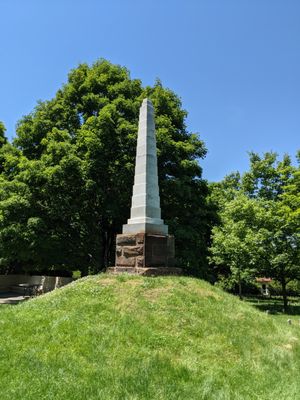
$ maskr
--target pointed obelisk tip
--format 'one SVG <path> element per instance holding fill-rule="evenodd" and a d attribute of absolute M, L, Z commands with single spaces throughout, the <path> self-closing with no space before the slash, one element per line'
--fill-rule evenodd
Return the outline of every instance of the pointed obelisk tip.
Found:
<path fill-rule="evenodd" d="M 142 104 L 142 106 L 149 106 L 153 107 L 153 105 L 150 99 L 148 98 L 144 98 Z"/>

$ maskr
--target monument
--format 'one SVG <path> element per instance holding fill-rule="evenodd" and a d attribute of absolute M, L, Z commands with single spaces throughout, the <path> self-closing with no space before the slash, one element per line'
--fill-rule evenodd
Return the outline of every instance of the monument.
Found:
<path fill-rule="evenodd" d="M 168 234 L 168 227 L 161 218 L 160 202 L 158 181 L 156 139 L 155 134 L 154 111 L 153 105 L 149 99 L 144 99 L 140 108 L 134 182 L 130 218 L 123 227 L 122 234 L 118 234 L 116 238 L 116 258 L 115 267 L 109 268 L 109 271 L 115 273 L 124 272 L 140 274 L 161 274 L 180 273 L 182 269 L 174 267 L 175 261 L 175 255 L 174 236 Z"/>

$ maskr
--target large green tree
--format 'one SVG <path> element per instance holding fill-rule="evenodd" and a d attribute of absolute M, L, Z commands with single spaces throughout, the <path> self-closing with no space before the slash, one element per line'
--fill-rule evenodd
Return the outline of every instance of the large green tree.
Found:
<path fill-rule="evenodd" d="M 51 100 L 39 103 L 33 111 L 19 122 L 13 146 L 9 145 L 0 155 L 3 159 L 2 188 L 3 195 L 0 199 L 0 247 L 7 263 L 25 265 L 29 268 L 81 269 L 84 273 L 100 270 L 114 261 L 114 239 L 129 216 L 133 177 L 139 107 L 144 96 L 151 98 L 155 109 L 158 155 L 158 163 L 162 216 L 176 237 L 177 258 L 180 265 L 198 272 L 206 268 L 206 250 L 210 227 L 213 216 L 206 201 L 207 185 L 201 177 L 202 172 L 198 161 L 206 155 L 206 149 L 198 135 L 188 132 L 185 124 L 186 112 L 182 108 L 180 100 L 171 90 L 164 88 L 159 80 L 153 87 L 143 87 L 140 80 L 131 79 L 127 69 L 101 59 L 93 65 L 82 64 L 70 72 L 67 82 Z M 19 190 L 20 185 L 26 194 L 28 209 L 19 207 L 21 217 L 7 213 L 7 203 Z M 13 257 L 4 232 L 19 223 L 19 228 L 14 237 L 14 253 Z M 5 189 L 7 185 L 13 185 L 9 191 Z M 18 253 L 19 246 L 25 251 Z"/>
<path fill-rule="evenodd" d="M 231 279 L 236 279 L 240 284 L 243 279 L 255 274 L 269 276 L 276 279 L 281 285 L 285 311 L 288 303 L 286 287 L 288 282 L 300 279 L 300 225 L 299 221 L 300 209 L 300 180 L 299 167 L 293 166 L 287 155 L 279 162 L 275 153 L 267 153 L 262 157 L 254 153 L 250 153 L 250 170 L 241 177 L 237 174 L 233 174 L 227 177 L 223 181 L 212 186 L 211 198 L 218 206 L 221 223 L 213 229 L 211 252 L 211 262 L 220 267 L 219 271 L 229 274 Z"/>
<path fill-rule="evenodd" d="M 250 199 L 244 194 L 240 192 L 236 192 L 234 199 L 226 202 L 220 212 L 220 224 L 215 226 L 212 231 L 212 235 L 213 241 L 210 249 L 211 253 L 210 259 L 211 263 L 219 267 L 221 272 L 223 272 L 231 284 L 237 284 L 240 298 L 242 298 L 242 289 L 243 283 L 249 284 L 255 277 L 259 270 L 259 265 L 261 258 L 265 256 L 264 242 L 267 227 L 266 222 L 266 217 L 270 212 L 268 203 L 262 200 Z"/>

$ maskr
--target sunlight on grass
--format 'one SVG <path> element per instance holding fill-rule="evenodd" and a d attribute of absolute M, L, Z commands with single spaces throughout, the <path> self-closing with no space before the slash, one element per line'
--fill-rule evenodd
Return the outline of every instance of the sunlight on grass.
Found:
<path fill-rule="evenodd" d="M 268 315 L 206 283 L 193 278 L 179 277 L 149 278 L 125 275 L 114 277 L 105 274 L 82 279 L 63 288 L 17 306 L 0 307 L 0 374 L 1 378 L 0 393 L 1 400 L 42 398 L 47 399 L 200 399 L 296 399 L 300 390 L 299 372 L 300 368 L 300 326 L 290 325 L 273 315 Z"/>

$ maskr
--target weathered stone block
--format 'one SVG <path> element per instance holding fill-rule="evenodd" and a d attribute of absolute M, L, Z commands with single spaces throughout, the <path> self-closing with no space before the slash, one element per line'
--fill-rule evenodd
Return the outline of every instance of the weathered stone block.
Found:
<path fill-rule="evenodd" d="M 128 258 L 124 256 L 119 256 L 121 257 L 116 257 L 116 266 L 135 266 L 135 257 L 132 257 Z"/>
<path fill-rule="evenodd" d="M 140 256 L 136 258 L 136 266 L 139 268 L 143 268 L 144 266 L 144 257 Z"/>
<path fill-rule="evenodd" d="M 136 244 L 143 244 L 145 239 L 145 234 L 143 233 L 138 233 L 140 234 L 136 234 Z"/>
<path fill-rule="evenodd" d="M 170 235 L 158 235 L 147 233 L 141 233 L 134 235 L 117 235 L 116 267 L 120 271 L 126 271 L 122 268 L 156 268 L 160 269 L 173 267 L 175 265 L 174 242 L 174 237 Z M 126 243 L 134 243 L 130 245 Z"/>
<path fill-rule="evenodd" d="M 143 245 L 138 245 L 140 246 L 134 246 L 128 247 L 124 246 L 123 249 L 123 255 L 126 257 L 135 257 L 143 254 Z"/>
<path fill-rule="evenodd" d="M 136 268 L 134 267 L 116 267 L 115 269 L 115 273 L 121 273 L 136 274 Z"/>
<path fill-rule="evenodd" d="M 131 246 L 136 244 L 136 235 L 132 235 L 118 234 L 116 238 L 116 244 L 119 245 L 125 246 L 126 245 Z"/>
<path fill-rule="evenodd" d="M 122 247 L 120 246 L 116 246 L 116 253 L 117 257 L 120 257 L 122 254 Z"/>

